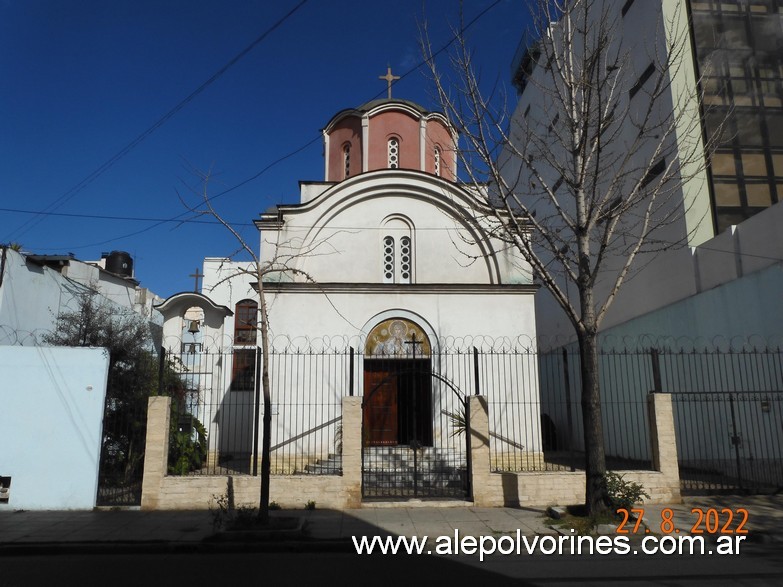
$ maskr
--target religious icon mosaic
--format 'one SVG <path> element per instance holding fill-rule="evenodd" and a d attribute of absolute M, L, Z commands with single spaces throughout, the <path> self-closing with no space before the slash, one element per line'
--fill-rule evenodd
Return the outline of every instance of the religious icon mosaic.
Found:
<path fill-rule="evenodd" d="M 418 325 L 411 321 L 400 318 L 392 318 L 377 325 L 368 335 L 365 347 L 365 356 L 396 358 L 413 358 L 415 353 L 415 358 L 429 358 L 431 354 L 431 349 L 428 337 Z"/>

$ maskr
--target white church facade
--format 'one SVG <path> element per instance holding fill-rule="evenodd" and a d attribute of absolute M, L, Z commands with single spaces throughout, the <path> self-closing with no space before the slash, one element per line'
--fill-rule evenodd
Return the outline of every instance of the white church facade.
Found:
<path fill-rule="evenodd" d="M 270 377 L 272 389 L 272 473 L 340 473 L 341 397 L 362 395 L 364 496 L 445 495 L 468 497 L 464 426 L 468 396 L 487 395 L 495 463 L 511 459 L 520 471 L 519 459 L 542 455 L 535 343 L 534 284 L 529 266 L 497 236 L 481 192 L 486 187 L 459 183 L 456 172 L 457 134 L 446 118 L 409 101 L 388 98 L 337 113 L 324 128 L 325 181 L 301 182 L 299 203 L 278 205 L 254 220 L 260 232 L 259 264 L 270 332 Z M 165 316 L 164 340 L 185 366 L 190 360 L 194 395 L 189 410 L 197 413 L 209 436 L 209 466 L 254 469 L 259 441 L 258 349 L 259 289 L 255 264 L 217 257 L 204 259 L 202 293 L 177 294 L 160 307 Z"/>

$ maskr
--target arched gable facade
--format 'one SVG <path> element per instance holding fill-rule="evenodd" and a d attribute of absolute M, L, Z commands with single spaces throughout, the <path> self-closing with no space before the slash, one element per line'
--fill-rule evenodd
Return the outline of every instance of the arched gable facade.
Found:
<path fill-rule="evenodd" d="M 257 223 L 262 229 L 262 250 L 269 259 L 283 251 L 292 256 L 294 265 L 316 281 L 375 282 L 381 275 L 384 228 L 391 218 L 405 218 L 410 228 L 411 251 L 415 253 L 412 269 L 416 283 L 456 283 L 495 284 L 530 283 L 530 273 L 522 259 L 513 259 L 506 245 L 492 236 L 495 222 L 473 195 L 457 185 L 427 174 L 402 170 L 385 170 L 350 178 L 333 186 L 318 197 L 302 205 L 277 207 L 284 220 L 280 224 L 278 214 Z M 336 275 L 346 258 L 350 258 L 352 272 L 341 277 Z M 297 255 L 297 250 L 318 253 L 310 255 Z"/>

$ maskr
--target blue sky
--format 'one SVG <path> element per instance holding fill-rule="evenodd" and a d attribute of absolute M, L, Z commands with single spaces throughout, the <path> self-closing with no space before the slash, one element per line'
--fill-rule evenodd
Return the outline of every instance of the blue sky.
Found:
<path fill-rule="evenodd" d="M 412 71 L 420 62 L 416 19 L 426 13 L 435 47 L 447 42 L 458 17 L 459 0 L 400 0 L 393 2 L 346 0 L 308 0 L 234 65 L 124 155 L 115 157 L 299 4 L 299 0 L 258 1 L 0 0 L 0 243 L 20 242 L 25 250 L 37 253 L 71 253 L 83 260 L 96 260 L 103 251 L 126 250 L 134 256 L 137 280 L 163 297 L 194 287 L 190 275 L 206 256 L 230 255 L 237 247 L 223 227 L 207 224 L 157 223 L 151 220 L 116 220 L 57 215 L 36 216 L 19 211 L 49 211 L 58 214 L 173 219 L 186 212 L 179 195 L 198 202 L 187 186 L 198 184 L 190 169 L 212 170 L 211 195 L 243 183 L 283 156 L 314 143 L 214 201 L 224 218 L 236 223 L 251 243 L 259 239 L 250 221 L 271 205 L 298 201 L 298 180 L 323 180 L 321 129 L 337 111 L 385 95 L 385 82 L 378 80 L 389 64 L 397 75 L 411 72 L 394 86 L 394 95 L 437 110 L 423 69 Z M 491 7 L 471 28 L 471 40 L 485 82 L 509 85 L 510 64 L 526 24 L 526 10 L 521 0 L 466 0 L 466 21 Z"/>

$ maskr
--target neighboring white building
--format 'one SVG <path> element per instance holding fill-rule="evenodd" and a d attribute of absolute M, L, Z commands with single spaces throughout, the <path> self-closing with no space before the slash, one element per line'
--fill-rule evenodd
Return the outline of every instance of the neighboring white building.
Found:
<path fill-rule="evenodd" d="M 724 476 L 717 486 L 746 489 L 755 482 L 780 487 L 783 458 L 781 350 L 783 346 L 783 69 L 783 4 L 778 0 L 574 0 L 563 5 L 576 8 L 575 29 L 589 38 L 604 26 L 612 30 L 608 47 L 592 72 L 596 78 L 610 80 L 604 88 L 606 131 L 590 136 L 589 146 L 605 139 L 598 194 L 623 164 L 621 188 L 662 180 L 669 169 L 676 185 L 661 208 L 671 222 L 651 238 L 661 250 L 638 256 L 632 277 L 624 283 L 600 327 L 602 354 L 599 366 L 607 454 L 649 459 L 645 442 L 626 455 L 616 449 L 636 442 L 646 429 L 646 414 L 640 410 L 630 419 L 611 415 L 643 399 L 652 389 L 672 393 L 682 478 L 698 489 L 711 489 L 710 480 Z M 520 95 L 510 127 L 515 148 L 544 160 L 539 177 L 531 177 L 513 156 L 501 160 L 507 182 L 517 185 L 519 198 L 542 219 L 554 217 L 552 199 L 542 195 L 544 182 L 551 186 L 562 208 L 574 210 L 567 174 L 555 170 L 569 118 L 554 91 L 554 63 L 545 57 L 538 39 L 524 45 L 513 65 L 513 78 Z M 551 353 L 540 370 L 566 378 L 541 377 L 542 410 L 551 414 L 558 431 L 572 429 L 571 438 L 581 437 L 563 411 L 555 413 L 552 406 L 579 387 L 578 354 L 571 354 L 569 383 L 566 361 L 576 345 L 574 328 L 549 292 L 542 289 L 536 304 L 538 332 L 566 356 Z M 596 286 L 597 297 L 603 300 L 633 239 L 619 234 L 613 256 L 607 256 Z M 621 189 L 601 204 L 597 234 L 618 204 L 630 201 L 632 190 Z M 657 87 L 661 90 L 645 136 L 638 127 Z M 545 34 L 556 44 L 567 27 L 563 20 L 550 23 Z M 562 61 L 581 67 L 579 43 Z M 575 304 L 578 296 L 573 283 L 561 286 Z M 638 226 L 644 217 L 633 212 L 627 217 Z M 670 132 L 655 122 L 675 120 Z M 530 144 L 522 141 L 529 130 L 536 137 Z M 672 64 L 661 77 L 661 62 Z M 665 158 L 652 150 L 661 143 Z M 549 266 L 557 268 L 557 254 Z M 563 242 L 566 252 L 574 243 Z M 595 90 L 588 82 L 582 89 Z"/>
<path fill-rule="evenodd" d="M 141 287 L 134 277 L 132 260 L 127 253 L 116 251 L 106 254 L 100 261 L 92 262 L 81 261 L 70 255 L 41 255 L 18 252 L 3 246 L 0 277 L 0 345 L 40 345 L 40 337 L 54 330 L 58 316 L 62 313 L 77 311 L 79 298 L 87 292 L 96 292 L 100 298 L 124 311 L 133 311 L 149 321 L 154 338 L 159 340 L 162 321 L 160 314 L 152 308 L 154 304 L 163 300 L 147 289 Z"/>
<path fill-rule="evenodd" d="M 758 336 L 767 339 L 779 337 L 783 323 L 783 311 L 779 287 L 783 246 L 778 202 L 783 199 L 783 22 L 779 16 L 783 6 L 778 0 L 693 1 L 689 0 L 594 0 L 591 11 L 595 18 L 616 19 L 617 40 L 628 53 L 630 62 L 623 71 L 629 88 L 621 87 L 628 95 L 626 103 L 642 102 L 656 80 L 649 70 L 672 44 L 681 50 L 661 104 L 688 114 L 673 135 L 675 154 L 691 147 L 701 148 L 702 159 L 692 158 L 685 185 L 670 199 L 677 221 L 658 237 L 672 245 L 665 251 L 640 258 L 635 276 L 625 283 L 602 325 L 602 332 L 619 337 L 649 335 L 705 339 Z M 535 41 L 518 54 L 512 74 L 520 93 L 513 125 L 537 124 L 540 137 L 558 132 L 554 102 L 540 88 L 547 83 L 546 64 L 538 60 Z M 573 328 L 550 294 L 543 290 L 537 301 L 538 330 L 542 335 L 573 340 Z M 726 130 L 710 160 L 704 152 L 702 137 L 712 141 L 722 121 Z M 508 177 L 517 177 L 518 169 L 512 160 L 505 170 Z M 624 142 L 634 130 L 628 122 L 619 135 Z M 643 147 L 637 150 L 640 162 L 650 155 Z M 697 79 L 705 96 L 698 101 Z"/>
<path fill-rule="evenodd" d="M 324 129 L 326 181 L 301 182 L 299 204 L 280 204 L 254 221 L 260 232 L 260 260 L 262 267 L 278 269 L 263 278 L 272 336 L 273 445 L 288 449 L 313 430 L 330 429 L 328 452 L 336 451 L 332 437 L 339 434 L 339 398 L 352 393 L 365 396 L 365 446 L 421 445 L 442 455 L 451 450 L 454 415 L 462 411 L 457 401 L 474 392 L 473 346 L 480 351 L 509 351 L 523 344 L 532 349 L 536 335 L 533 295 L 536 289 L 528 266 L 492 233 L 494 227 L 476 194 L 485 188 L 456 182 L 456 133 L 445 118 L 408 101 L 384 99 L 338 113 Z M 213 340 L 215 348 L 232 351 L 232 367 L 223 366 L 221 416 L 253 404 L 256 365 L 258 294 L 252 265 L 218 257 L 204 259 L 202 292 L 217 306 L 229 310 L 221 340 Z M 497 445 L 498 454 L 519 449 L 540 455 L 539 415 L 523 416 L 520 403 L 537 404 L 536 361 L 521 355 L 512 358 L 512 372 L 487 374 L 495 380 L 491 387 L 497 428 L 505 430 Z M 238 445 L 249 447 L 252 426 L 239 435 L 213 412 L 204 417 L 212 426 L 210 450 L 240 452 Z M 169 346 L 181 345 L 175 333 L 187 327 L 182 315 L 176 325 L 164 329 L 175 334 Z M 311 359 L 295 366 L 279 362 L 298 353 Z M 311 406 L 312 414 L 288 415 L 298 404 Z M 233 448 L 215 439 L 233 434 Z M 305 438 L 301 450 L 319 452 Z M 277 464 L 283 471 L 299 469 Z"/>

